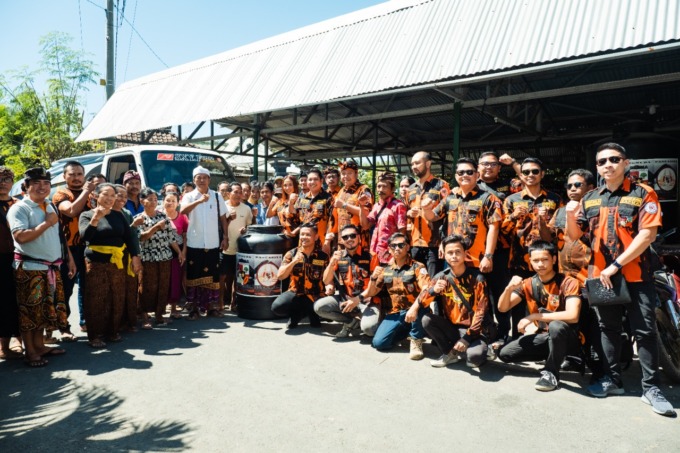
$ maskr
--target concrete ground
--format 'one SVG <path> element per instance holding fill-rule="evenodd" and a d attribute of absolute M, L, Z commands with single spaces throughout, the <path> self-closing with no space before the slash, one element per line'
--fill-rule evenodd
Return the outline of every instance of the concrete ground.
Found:
<path fill-rule="evenodd" d="M 20 361 L 0 362 L 0 452 L 53 451 L 175 451 L 221 452 L 248 451 L 306 452 L 331 451 L 383 451 L 398 452 L 470 450 L 513 452 L 517 451 L 608 452 L 677 451 L 680 420 L 655 415 L 640 399 L 640 371 L 637 362 L 625 373 L 626 395 L 599 400 L 585 395 L 586 379 L 575 373 L 564 373 L 560 390 L 544 394 L 532 388 L 539 375 L 535 365 L 511 366 L 494 362 L 473 371 L 462 362 L 445 369 L 430 368 L 428 360 L 439 355 L 433 344 L 425 345 L 427 359 L 419 362 L 409 360 L 406 346 L 385 354 L 374 351 L 366 341 L 333 339 L 340 325 L 324 323 L 320 330 L 304 326 L 287 333 L 284 321 L 254 322 L 229 315 L 222 319 L 179 320 L 167 327 L 125 335 L 124 341 L 99 351 L 89 347 L 76 326 L 81 342 L 60 345 L 68 350 L 65 356 L 53 357 L 45 368 L 29 369 Z M 680 390 L 664 381 L 663 391 L 677 409 L 680 405 Z"/>

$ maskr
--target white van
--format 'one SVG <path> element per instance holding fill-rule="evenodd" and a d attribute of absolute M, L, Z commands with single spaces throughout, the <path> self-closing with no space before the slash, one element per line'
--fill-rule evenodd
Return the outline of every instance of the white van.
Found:
<path fill-rule="evenodd" d="M 115 149 L 105 153 L 101 173 L 112 183 L 122 183 L 123 175 L 130 170 L 134 170 L 140 173 L 142 187 L 150 187 L 159 192 L 165 183 L 172 182 L 180 186 L 186 182 L 191 182 L 193 169 L 199 165 L 209 170 L 211 174 L 210 187 L 215 190 L 220 182 L 227 181 L 234 181 L 234 176 L 230 167 L 219 153 L 212 151 L 193 148 L 159 145 L 141 145 Z"/>

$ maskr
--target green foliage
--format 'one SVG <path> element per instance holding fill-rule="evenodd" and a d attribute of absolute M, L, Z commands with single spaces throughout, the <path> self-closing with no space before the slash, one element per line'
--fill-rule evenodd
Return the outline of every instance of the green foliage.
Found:
<path fill-rule="evenodd" d="M 67 33 L 52 32 L 40 39 L 41 60 L 39 69 L 31 71 L 25 68 L 11 73 L 12 85 L 3 76 L 0 80 L 0 165 L 11 166 L 18 175 L 29 167 L 37 164 L 48 166 L 55 160 L 92 151 L 92 144 L 77 143 L 73 141 L 83 129 L 81 107 L 84 94 L 95 81 L 97 74 L 94 69 L 94 64 L 84 53 L 73 50 L 69 46 L 71 38 Z M 35 86 L 35 80 L 44 80 L 45 88 L 41 93 Z"/>

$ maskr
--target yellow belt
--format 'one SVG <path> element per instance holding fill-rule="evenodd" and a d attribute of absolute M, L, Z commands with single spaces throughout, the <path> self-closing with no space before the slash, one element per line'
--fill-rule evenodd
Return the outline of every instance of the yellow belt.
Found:
<path fill-rule="evenodd" d="M 123 261 L 124 253 L 126 248 L 125 244 L 119 247 L 114 246 L 94 245 L 90 245 L 88 246 L 92 251 L 103 254 L 110 254 L 111 256 L 110 262 L 116 265 L 118 269 L 124 269 Z M 131 258 L 128 262 L 127 270 L 127 274 L 131 276 L 131 277 L 135 277 L 135 273 L 132 271 L 131 262 Z"/>

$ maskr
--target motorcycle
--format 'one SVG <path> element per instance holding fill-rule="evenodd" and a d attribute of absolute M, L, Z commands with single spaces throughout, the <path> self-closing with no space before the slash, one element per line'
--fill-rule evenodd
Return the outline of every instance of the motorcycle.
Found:
<path fill-rule="evenodd" d="M 658 332 L 657 340 L 659 351 L 659 360 L 662 371 L 672 382 L 680 383 L 680 276 L 680 245 L 664 245 L 665 240 L 677 232 L 677 228 L 673 228 L 662 234 L 658 235 L 656 240 L 652 246 L 653 254 L 658 258 L 657 269 L 654 273 L 654 283 L 657 296 L 656 321 Z"/>

